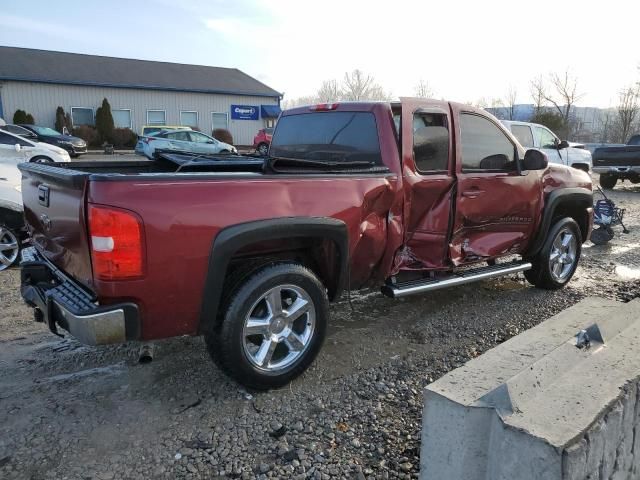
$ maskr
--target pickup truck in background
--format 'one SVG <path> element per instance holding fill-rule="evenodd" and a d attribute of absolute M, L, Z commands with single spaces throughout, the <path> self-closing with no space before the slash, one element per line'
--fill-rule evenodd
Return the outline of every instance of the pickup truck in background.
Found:
<path fill-rule="evenodd" d="M 397 103 L 356 103 L 322 104 L 284 111 L 278 121 L 267 158 L 160 153 L 155 161 L 119 162 L 74 162 L 61 166 L 21 164 L 25 216 L 34 246 L 23 250 L 21 295 L 55 334 L 60 327 L 88 345 L 203 334 L 212 359 L 240 383 L 260 389 L 282 386 L 303 372 L 313 361 L 322 345 L 329 319 L 329 304 L 344 291 L 378 284 L 385 295 L 396 298 L 522 271 L 537 288 L 558 289 L 567 284 L 577 267 L 583 241 L 588 240 L 592 224 L 592 184 L 588 173 L 548 162 L 543 152 L 524 149 L 500 122 L 485 111 L 457 103 L 406 98 Z"/>
<path fill-rule="evenodd" d="M 592 170 L 592 154 L 581 144 L 571 143 L 564 140 L 560 140 L 553 132 L 543 125 L 527 122 L 503 120 L 501 121 L 511 132 L 525 149 L 534 148 L 541 150 L 547 155 L 549 162 L 566 165 L 589 172 Z"/>
<path fill-rule="evenodd" d="M 593 171 L 600 174 L 600 185 L 606 189 L 613 189 L 618 180 L 629 180 L 634 184 L 640 183 L 640 134 L 631 137 L 625 146 L 613 146 L 598 148 L 594 151 L 593 158 L 594 166 Z"/>

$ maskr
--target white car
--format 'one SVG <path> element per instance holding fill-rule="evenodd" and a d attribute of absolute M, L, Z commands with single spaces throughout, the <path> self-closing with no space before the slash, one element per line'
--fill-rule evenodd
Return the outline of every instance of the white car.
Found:
<path fill-rule="evenodd" d="M 4 270 L 17 263 L 24 233 L 23 208 L 21 189 L 21 174 L 18 168 L 18 164 L 24 162 L 70 162 L 69 153 L 59 147 L 39 142 L 33 142 L 22 137 L 0 130 L 0 271 Z"/>
<path fill-rule="evenodd" d="M 70 157 L 67 151 L 59 147 L 41 142 L 34 142 L 23 137 L 8 132 L 0 129 L 0 163 L 11 162 L 15 164 L 23 162 L 70 162 Z"/>
<path fill-rule="evenodd" d="M 165 150 L 172 150 L 207 155 L 205 154 L 237 153 L 236 147 L 220 141 L 214 138 L 197 131 L 185 130 L 164 130 L 155 134 L 141 137 L 136 147 L 136 153 L 152 159 L 155 151 L 160 149 Z"/>
<path fill-rule="evenodd" d="M 527 149 L 534 148 L 541 150 L 547 155 L 549 162 L 563 164 L 589 172 L 592 170 L 592 156 L 590 151 L 585 148 L 583 144 L 573 144 L 566 141 L 561 141 L 553 132 L 543 125 L 526 122 L 502 120 L 506 128 L 510 130 L 523 147 Z"/>

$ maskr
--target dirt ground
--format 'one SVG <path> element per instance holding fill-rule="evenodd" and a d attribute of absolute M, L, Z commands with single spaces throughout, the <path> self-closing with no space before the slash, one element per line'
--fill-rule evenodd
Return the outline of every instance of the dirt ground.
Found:
<path fill-rule="evenodd" d="M 83 346 L 70 338 L 55 338 L 44 326 L 33 322 L 30 310 L 23 305 L 19 293 L 19 271 L 15 269 L 0 274 L 0 479 L 216 478 L 418 478 L 422 393 L 423 386 L 480 353 L 592 294 L 626 301 L 640 294 L 640 185 L 618 185 L 610 197 L 627 211 L 628 235 L 616 227 L 616 238 L 604 246 L 584 245 L 582 261 L 572 282 L 562 291 L 550 292 L 530 288 L 521 275 L 394 301 L 373 292 L 357 292 L 352 299 L 353 310 L 345 300 L 333 306 L 329 337 L 313 368 L 284 389 L 265 393 L 249 392 L 221 374 L 209 359 L 201 338 L 178 338 L 156 343 L 154 361 L 147 364 L 138 364 L 138 344 L 94 348 Z"/>

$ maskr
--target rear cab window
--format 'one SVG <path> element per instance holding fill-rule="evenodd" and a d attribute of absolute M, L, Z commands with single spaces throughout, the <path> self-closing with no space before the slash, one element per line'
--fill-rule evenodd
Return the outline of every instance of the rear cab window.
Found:
<path fill-rule="evenodd" d="M 530 126 L 524 125 L 519 125 L 511 124 L 511 131 L 521 145 L 526 148 L 530 148 L 534 147 L 534 141 L 532 132 Z"/>
<path fill-rule="evenodd" d="M 335 162 L 362 162 L 374 165 L 383 165 L 380 149 L 376 120 L 372 112 L 326 111 L 287 115 L 281 117 L 277 125 L 270 149 L 270 156 L 290 159 Z"/>
<path fill-rule="evenodd" d="M 413 118 L 413 151 L 416 168 L 420 173 L 439 173 L 448 171 L 449 157 L 449 139 L 448 120 L 446 114 L 421 112 L 415 112 Z"/>

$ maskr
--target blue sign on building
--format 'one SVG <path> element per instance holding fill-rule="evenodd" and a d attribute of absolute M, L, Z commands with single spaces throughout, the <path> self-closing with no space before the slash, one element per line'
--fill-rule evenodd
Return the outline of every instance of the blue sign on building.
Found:
<path fill-rule="evenodd" d="M 231 118 L 238 120 L 259 120 L 259 106 L 237 105 L 231 105 Z"/>

